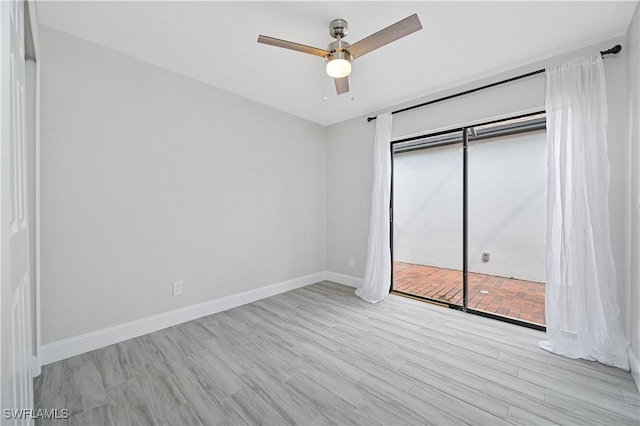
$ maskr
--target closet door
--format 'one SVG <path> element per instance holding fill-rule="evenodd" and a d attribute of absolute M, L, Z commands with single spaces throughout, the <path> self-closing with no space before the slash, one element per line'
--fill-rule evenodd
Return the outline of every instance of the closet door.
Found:
<path fill-rule="evenodd" d="M 1 65 L 0 76 L 1 82 L 0 131 L 2 135 L 0 149 L 0 177 L 2 198 L 0 204 L 0 232 L 1 238 L 0 259 L 1 286 L 0 300 L 2 304 L 1 315 L 1 351 L 2 387 L 1 392 L 2 408 L 16 410 L 33 408 L 32 378 L 30 368 L 32 353 L 31 300 L 29 266 L 29 237 L 27 203 L 27 166 L 25 125 L 25 68 L 24 3 L 20 1 L 0 2 L 0 27 Z M 3 424 L 30 424 L 29 417 L 14 411 L 8 420 L 3 410 Z"/>

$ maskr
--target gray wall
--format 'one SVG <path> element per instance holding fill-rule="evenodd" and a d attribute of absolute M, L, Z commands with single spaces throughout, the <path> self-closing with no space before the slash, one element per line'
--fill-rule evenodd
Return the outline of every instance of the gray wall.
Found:
<path fill-rule="evenodd" d="M 325 270 L 326 206 L 326 128 L 319 126 L 47 27 L 41 27 L 42 71 L 41 140 L 42 340 L 45 344 L 160 313 Z M 173 280 L 184 280 L 184 296 L 172 297 L 171 288 Z"/>
<path fill-rule="evenodd" d="M 629 223 L 630 230 L 628 234 L 629 242 L 629 251 L 628 256 L 629 268 L 628 293 L 627 300 L 628 310 L 627 325 L 631 347 L 636 357 L 640 357 L 640 221 L 640 81 L 640 29 L 640 4 L 636 9 L 629 28 L 625 45 L 627 52 L 627 94 L 629 125 Z"/>
<path fill-rule="evenodd" d="M 328 270 L 360 278 L 364 276 L 370 205 L 374 122 L 368 123 L 364 116 L 328 127 L 327 206 L 328 210 L 327 259 Z M 416 133 L 441 129 L 544 107 L 545 89 L 545 75 L 539 75 L 534 77 L 413 111 L 393 116 L 393 134 L 396 138 Z M 618 297 L 622 310 L 622 319 L 627 317 L 628 308 L 625 302 L 627 295 L 627 236 L 629 231 L 627 223 L 628 175 L 628 158 L 629 144 L 627 120 L 627 108 L 626 73 L 627 53 L 625 48 L 621 54 L 605 59 L 605 66 L 609 104 L 609 142 L 608 151 L 612 170 L 609 202 L 612 243 L 618 278 Z M 624 43 L 625 39 L 615 39 L 515 70 L 445 92 L 433 94 L 430 99 L 537 69 L 572 58 L 608 48 L 617 43 Z M 347 260 L 350 256 L 355 259 L 355 268 L 349 268 Z"/>

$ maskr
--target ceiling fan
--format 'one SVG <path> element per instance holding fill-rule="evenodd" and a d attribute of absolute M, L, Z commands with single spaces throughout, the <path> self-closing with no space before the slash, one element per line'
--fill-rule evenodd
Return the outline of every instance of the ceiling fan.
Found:
<path fill-rule="evenodd" d="M 349 88 L 348 76 L 351 72 L 351 61 L 421 29 L 422 26 L 417 14 L 413 14 L 351 45 L 342 39 L 348 34 L 348 22 L 343 19 L 334 19 L 329 25 L 329 34 L 337 40 L 329 44 L 326 50 L 293 42 L 262 35 L 258 36 L 258 43 L 271 45 L 322 57 L 327 60 L 326 69 L 327 74 L 334 79 L 336 90 L 338 95 L 348 92 Z"/>

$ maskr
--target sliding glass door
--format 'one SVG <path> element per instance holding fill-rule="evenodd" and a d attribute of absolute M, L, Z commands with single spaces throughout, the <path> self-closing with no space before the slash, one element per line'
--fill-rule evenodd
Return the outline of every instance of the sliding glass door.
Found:
<path fill-rule="evenodd" d="M 394 153 L 393 207 L 393 290 L 459 306 L 463 306 L 462 217 L 462 142 L 454 140 L 447 141 L 440 137 L 440 144 L 436 146 L 438 137 L 434 137 L 428 150 L 422 145 L 398 147 Z M 446 135 L 449 140 L 452 135 Z"/>
<path fill-rule="evenodd" d="M 393 291 L 465 311 L 517 323 L 535 328 L 544 328 L 544 259 L 546 224 L 546 138 L 544 112 L 407 139 L 393 143 L 392 224 Z"/>
<path fill-rule="evenodd" d="M 546 132 L 544 128 L 520 133 L 470 140 L 468 152 L 468 197 L 469 308 L 528 322 L 544 325 L 546 212 Z"/>

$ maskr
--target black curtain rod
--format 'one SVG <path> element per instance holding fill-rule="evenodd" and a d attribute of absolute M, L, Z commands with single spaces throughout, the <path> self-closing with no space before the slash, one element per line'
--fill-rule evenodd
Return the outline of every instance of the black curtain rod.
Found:
<path fill-rule="evenodd" d="M 457 93 L 433 100 L 397 110 L 391 112 L 391 114 L 399 113 L 415 109 L 433 104 L 479 91 L 525 78 L 545 72 L 545 69 L 540 69 L 528 73 L 496 82 L 472 89 Z M 622 50 L 622 46 L 618 44 L 607 50 L 599 52 L 603 56 L 611 54 L 617 54 Z M 367 120 L 369 122 L 374 120 L 378 117 L 368 117 Z"/>

